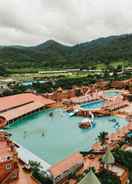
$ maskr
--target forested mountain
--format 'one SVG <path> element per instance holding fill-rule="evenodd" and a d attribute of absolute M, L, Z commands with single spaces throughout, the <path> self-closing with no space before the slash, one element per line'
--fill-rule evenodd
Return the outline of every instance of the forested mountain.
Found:
<path fill-rule="evenodd" d="M 130 35 L 110 36 L 112 37 L 101 38 L 88 42 L 79 44 L 71 47 L 69 46 L 64 45 L 52 40 L 50 40 L 46 42 L 39 45 L 33 47 L 11 46 L 1 46 L 0 49 L 0 66 L 2 66 L 6 68 L 7 69 L 33 68 L 52 68 L 56 69 L 69 68 L 76 68 L 89 67 L 89 66 L 98 64 L 102 63 L 106 64 L 118 61 L 123 60 L 126 61 L 127 59 L 130 65 L 132 62 L 132 34 L 128 34 Z"/>

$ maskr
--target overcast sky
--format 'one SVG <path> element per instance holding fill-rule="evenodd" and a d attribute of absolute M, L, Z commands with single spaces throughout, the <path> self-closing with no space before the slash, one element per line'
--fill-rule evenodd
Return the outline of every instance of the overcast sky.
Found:
<path fill-rule="evenodd" d="M 81 42 L 85 42 L 96 38 L 116 34 L 128 33 L 132 33 L 132 0 L 0 0 L 0 45 L 10 45 L 14 44 L 27 45 L 35 45 L 43 42 L 49 39 L 54 39 L 63 43 L 72 44 L 76 44 Z"/>

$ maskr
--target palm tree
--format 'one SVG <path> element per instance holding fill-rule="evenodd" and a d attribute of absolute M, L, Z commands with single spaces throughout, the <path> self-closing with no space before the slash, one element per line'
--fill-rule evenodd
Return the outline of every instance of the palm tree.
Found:
<path fill-rule="evenodd" d="M 104 132 L 100 132 L 99 136 L 98 134 L 98 139 L 102 146 L 105 146 L 106 144 L 106 140 L 108 133 L 103 131 Z"/>

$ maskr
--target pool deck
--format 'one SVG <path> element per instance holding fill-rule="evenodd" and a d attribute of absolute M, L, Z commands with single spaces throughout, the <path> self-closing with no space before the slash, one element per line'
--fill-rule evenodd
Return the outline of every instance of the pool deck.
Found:
<path fill-rule="evenodd" d="M 113 148 L 117 147 L 117 143 L 121 141 L 127 134 L 129 131 L 132 131 L 132 121 L 131 121 L 125 126 L 124 126 L 114 133 L 108 135 L 107 142 L 106 140 L 108 147 L 109 145 L 110 149 L 115 149 Z M 95 143 L 97 144 L 93 144 L 92 149 L 96 151 L 99 151 L 103 149 L 103 148 L 99 142 Z"/>
<path fill-rule="evenodd" d="M 123 114 L 123 112 L 131 115 L 132 113 L 132 103 L 131 104 L 130 102 L 128 106 L 121 109 L 120 112 L 122 112 Z"/>
<path fill-rule="evenodd" d="M 43 170 L 46 171 L 49 169 L 50 165 L 51 164 L 49 164 L 45 161 L 41 159 L 30 151 L 21 146 L 22 145 L 17 144 L 18 146 L 16 149 L 18 153 L 18 158 L 24 162 L 24 163 L 28 165 L 29 163 L 29 161 L 35 161 L 40 163 L 42 167 Z"/>

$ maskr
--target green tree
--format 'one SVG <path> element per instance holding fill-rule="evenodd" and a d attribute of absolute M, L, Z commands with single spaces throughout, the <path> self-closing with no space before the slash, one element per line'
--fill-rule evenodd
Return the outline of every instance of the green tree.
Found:
<path fill-rule="evenodd" d="M 5 67 L 1 66 L 0 67 L 0 76 L 8 76 L 9 74 L 9 73 Z"/>
<path fill-rule="evenodd" d="M 53 184 L 52 175 L 51 177 L 50 173 L 46 172 L 41 169 L 43 169 L 41 165 L 39 165 L 41 164 L 35 161 L 29 161 L 29 164 L 31 168 L 32 174 L 41 184 Z"/>
<path fill-rule="evenodd" d="M 98 139 L 102 146 L 105 146 L 106 142 L 106 140 L 108 133 L 103 131 L 104 132 L 100 132 L 99 136 L 98 134 Z"/>

